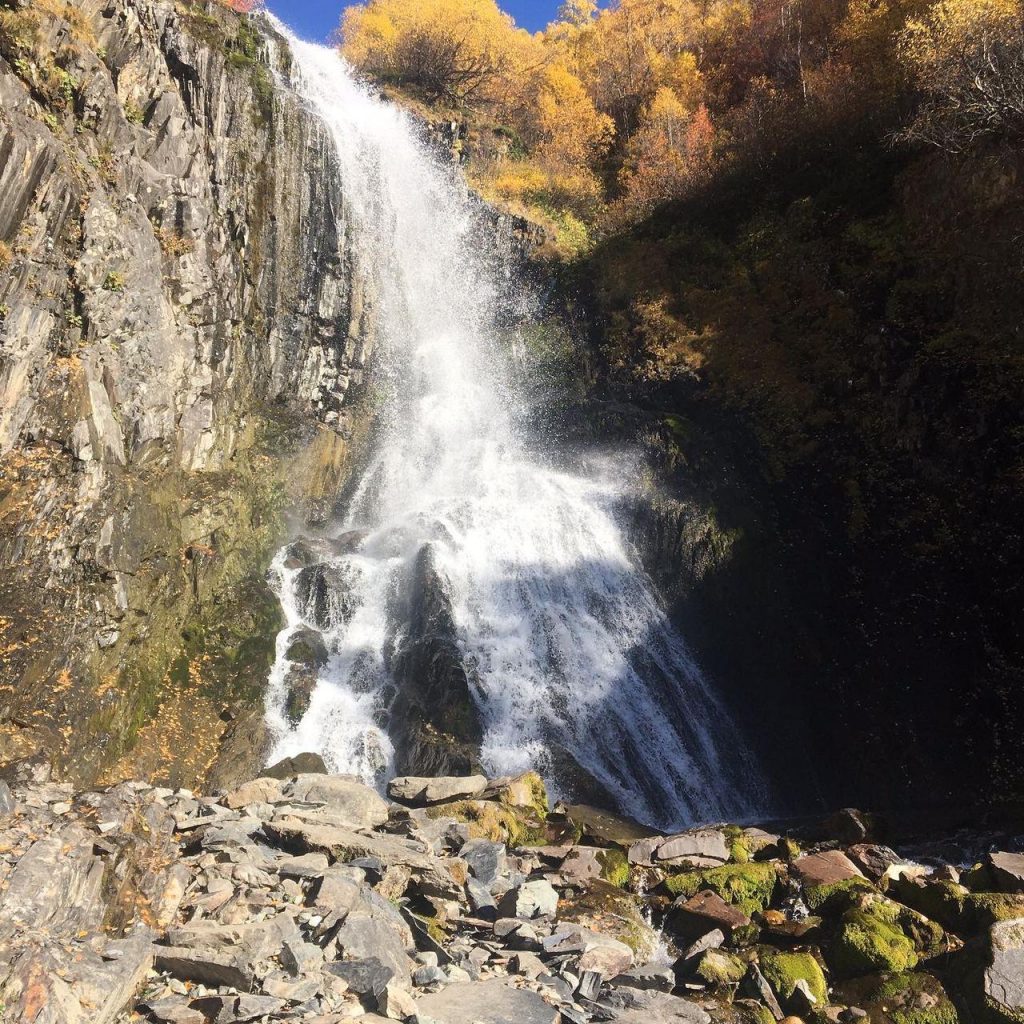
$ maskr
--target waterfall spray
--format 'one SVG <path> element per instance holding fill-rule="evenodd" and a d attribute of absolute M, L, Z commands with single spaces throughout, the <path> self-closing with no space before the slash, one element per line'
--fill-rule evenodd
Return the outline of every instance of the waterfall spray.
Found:
<path fill-rule="evenodd" d="M 741 737 L 662 608 L 614 518 L 623 490 L 621 469 L 575 475 L 555 465 L 523 427 L 526 401 L 503 329 L 506 295 L 475 230 L 479 211 L 459 174 L 430 151 L 412 119 L 359 84 L 336 52 L 293 38 L 281 27 L 293 50 L 296 89 L 323 122 L 337 151 L 345 199 L 346 230 L 355 241 L 356 271 L 374 279 L 380 357 L 392 380 L 379 439 L 335 533 L 359 538 L 349 549 L 331 556 L 314 612 L 284 551 L 274 563 L 287 620 L 267 698 L 268 718 L 277 737 L 275 757 L 317 749 L 332 769 L 381 782 L 393 771 L 395 752 L 387 727 L 396 688 L 387 664 L 396 640 L 395 595 L 426 548 L 449 600 L 459 648 L 482 727 L 481 757 L 488 770 L 499 775 L 537 767 L 558 788 L 555 751 L 635 817 L 666 826 L 753 813 L 761 799 Z M 329 654 L 302 719 L 295 724 L 285 715 L 287 650 L 296 631 L 312 626 L 322 632 Z"/>

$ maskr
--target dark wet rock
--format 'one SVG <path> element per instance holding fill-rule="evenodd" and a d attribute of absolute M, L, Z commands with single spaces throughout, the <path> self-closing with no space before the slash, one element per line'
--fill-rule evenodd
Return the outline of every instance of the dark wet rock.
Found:
<path fill-rule="evenodd" d="M 437 569 L 429 544 L 420 551 L 398 595 L 393 609 L 392 648 L 388 666 L 399 690 L 392 705 L 388 731 L 396 748 L 396 767 L 402 774 L 414 776 L 469 776 L 475 774 L 483 731 L 470 690 L 445 583 Z"/>
<path fill-rule="evenodd" d="M 900 856 L 888 847 L 875 844 L 868 844 L 861 843 L 852 846 L 847 850 L 847 854 L 851 861 L 870 879 L 877 882 L 891 868 L 901 862 Z"/>
<path fill-rule="evenodd" d="M 259 775 L 272 746 L 272 741 L 263 706 L 243 708 L 232 719 L 222 738 L 216 759 L 205 780 L 209 791 L 229 790 Z"/>
<path fill-rule="evenodd" d="M 284 680 L 286 691 L 284 706 L 285 716 L 292 727 L 298 726 L 309 709 L 319 678 L 316 670 L 304 665 L 290 665 Z"/>
<path fill-rule="evenodd" d="M 329 653 L 322 635 L 318 631 L 307 629 L 301 629 L 292 635 L 285 656 L 291 662 L 316 670 L 323 668 L 329 660 Z"/>
<path fill-rule="evenodd" d="M 633 820 L 602 809 L 583 805 L 569 805 L 564 808 L 564 812 L 569 821 L 581 832 L 581 838 L 591 840 L 602 846 L 615 845 L 624 849 L 641 840 L 656 838 L 663 838 L 662 834 Z"/>
<path fill-rule="evenodd" d="M 333 561 L 318 563 L 301 570 L 295 582 L 295 595 L 304 618 L 319 630 L 324 631 L 344 626 L 350 621 L 357 607 L 354 590 L 359 574 L 357 569 L 342 562 Z"/>
<path fill-rule="evenodd" d="M 264 769 L 261 774 L 267 777 L 282 780 L 286 780 L 301 774 L 327 774 L 327 768 L 321 755 L 310 752 L 306 752 L 292 757 L 286 758 Z"/>

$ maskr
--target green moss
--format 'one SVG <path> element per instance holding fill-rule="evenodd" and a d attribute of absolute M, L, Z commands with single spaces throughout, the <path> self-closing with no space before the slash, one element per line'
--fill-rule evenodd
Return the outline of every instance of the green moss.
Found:
<path fill-rule="evenodd" d="M 850 904 L 860 893 L 874 892 L 874 887 L 864 878 L 857 876 L 831 883 L 805 887 L 804 894 L 807 905 L 813 912 L 833 911 L 845 904 Z"/>
<path fill-rule="evenodd" d="M 892 1024 L 958 1024 L 959 1018 L 956 1010 L 937 978 L 925 973 L 895 975 L 886 980 L 876 992 L 873 1002 L 883 1005 Z"/>
<path fill-rule="evenodd" d="M 746 973 L 748 965 L 742 958 L 735 954 L 720 950 L 709 950 L 702 958 L 696 972 L 697 976 L 713 987 L 722 987 L 739 983 Z"/>
<path fill-rule="evenodd" d="M 426 811 L 429 817 L 449 817 L 469 825 L 470 838 L 481 838 L 502 842 L 511 847 L 543 845 L 548 841 L 543 819 L 539 820 L 523 809 L 504 806 L 497 802 L 477 800 L 465 800 L 433 806 Z"/>
<path fill-rule="evenodd" d="M 972 893 L 965 897 L 963 926 L 972 931 L 981 931 L 1000 921 L 1024 917 L 1024 894 L 990 893 Z"/>
<path fill-rule="evenodd" d="M 601 877 L 612 884 L 623 888 L 629 882 L 630 870 L 627 857 L 621 851 L 614 849 L 609 849 L 598 854 L 598 859 L 601 866 Z"/>
<path fill-rule="evenodd" d="M 876 971 L 888 971 L 899 973 L 912 970 L 917 966 L 919 958 L 913 942 L 904 932 L 900 923 L 900 908 L 896 904 L 879 900 L 846 911 L 832 943 L 830 963 L 839 976 L 854 977 Z"/>
<path fill-rule="evenodd" d="M 790 863 L 794 861 L 801 855 L 802 851 L 799 843 L 795 840 L 789 837 L 782 837 L 778 844 L 781 857 L 785 861 Z"/>
<path fill-rule="evenodd" d="M 753 852 L 742 828 L 735 826 L 726 826 L 723 831 L 729 844 L 730 854 L 730 860 L 737 864 L 745 864 L 753 860 Z"/>
<path fill-rule="evenodd" d="M 953 932 L 966 936 L 981 931 L 1000 921 L 1024 916 L 1024 894 L 1011 894 L 988 892 L 970 892 L 964 886 L 951 881 L 929 881 L 924 886 L 902 879 L 894 883 L 891 891 L 897 899 Z"/>
<path fill-rule="evenodd" d="M 827 983 L 823 970 L 813 955 L 807 952 L 780 952 L 765 950 L 760 955 L 759 965 L 762 972 L 783 1005 L 789 1002 L 799 981 L 805 981 L 818 1006 L 825 1006 L 828 1001 Z"/>
<path fill-rule="evenodd" d="M 515 779 L 499 796 L 499 802 L 504 806 L 531 812 L 543 820 L 549 812 L 549 804 L 545 784 L 539 773 L 530 771 Z"/>
<path fill-rule="evenodd" d="M 922 885 L 911 879 L 899 878 L 891 884 L 889 891 L 896 899 L 952 930 L 957 931 L 961 930 L 965 923 L 964 910 L 969 893 L 965 887 L 951 881 L 929 881 Z"/>
<path fill-rule="evenodd" d="M 664 883 L 666 890 L 675 897 L 682 896 L 689 898 L 706 889 L 713 891 L 723 899 L 749 915 L 764 910 L 770 903 L 778 881 L 778 873 L 773 863 L 753 863 L 731 864 L 720 867 L 676 874 L 667 878 Z"/>

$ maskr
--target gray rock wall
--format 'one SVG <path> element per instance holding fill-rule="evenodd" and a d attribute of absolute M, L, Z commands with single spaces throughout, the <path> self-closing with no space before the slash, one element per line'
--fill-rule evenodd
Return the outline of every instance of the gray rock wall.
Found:
<path fill-rule="evenodd" d="M 351 400 L 373 350 L 372 284 L 354 274 L 350 240 L 345 236 L 341 182 L 326 134 L 289 91 L 290 58 L 283 40 L 214 4 L 179 5 L 167 0 L 75 0 L 70 6 L 5 2 L 0 7 L 0 560 L 0 761 L 28 742 L 48 747 L 88 776 L 113 763 L 171 698 L 189 685 L 219 715 L 218 702 L 259 689 L 268 651 L 246 663 L 244 647 L 262 601 L 264 632 L 273 628 L 270 595 L 238 595 L 241 584 L 261 580 L 291 499 L 329 498 L 344 473 L 361 419 Z M 195 633 L 230 632 L 217 643 L 240 657 L 228 682 L 190 664 L 207 653 Z M 241 600 L 241 622 L 229 609 Z"/>

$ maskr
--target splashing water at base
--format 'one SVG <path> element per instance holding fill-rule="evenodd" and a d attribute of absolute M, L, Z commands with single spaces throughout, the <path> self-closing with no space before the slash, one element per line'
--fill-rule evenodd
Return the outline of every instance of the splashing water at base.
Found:
<path fill-rule="evenodd" d="M 379 782 L 391 773 L 395 753 L 385 727 L 395 687 L 388 670 L 388 647 L 395 645 L 394 596 L 426 545 L 451 604 L 459 647 L 484 730 L 481 755 L 488 770 L 499 775 L 534 768 L 551 773 L 567 757 L 634 817 L 667 826 L 753 813 L 762 796 L 740 737 L 660 606 L 648 577 L 638 569 L 613 515 L 622 490 L 611 471 L 578 476 L 555 467 L 520 427 L 526 409 L 514 386 L 518 372 L 498 324 L 509 322 L 507 282 L 502 282 L 480 240 L 478 210 L 457 173 L 432 155 L 409 118 L 358 85 L 336 52 L 289 37 L 301 96 L 322 119 L 337 149 L 345 198 L 344 225 L 354 240 L 357 273 L 375 281 L 377 331 L 392 386 L 382 418 L 385 427 L 335 535 L 343 538 L 313 584 L 283 551 L 274 564 L 288 625 L 281 635 L 267 699 L 269 720 L 277 738 L 275 758 L 317 749 L 332 769 Z M 288 717 L 289 649 L 296 635 L 315 624 L 329 650 L 300 721 Z"/>

